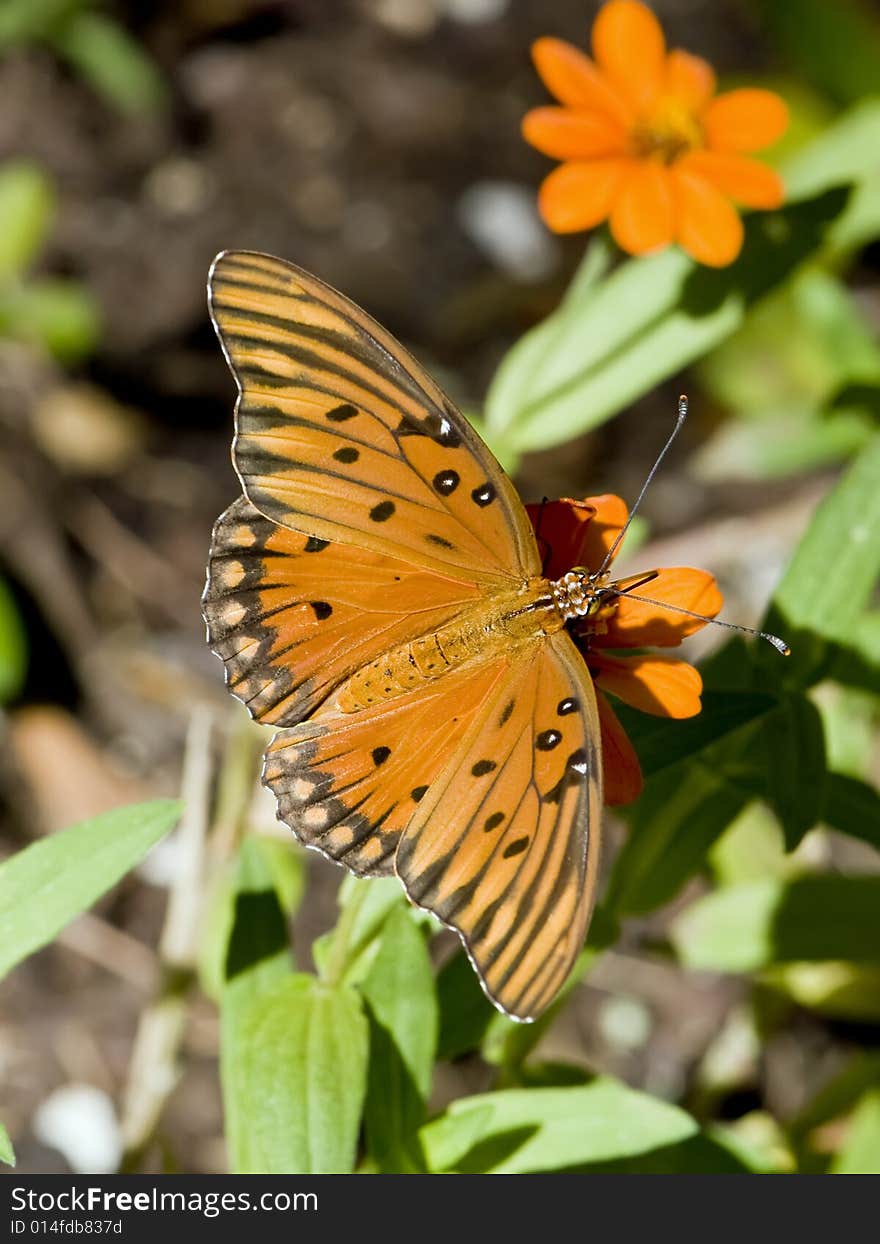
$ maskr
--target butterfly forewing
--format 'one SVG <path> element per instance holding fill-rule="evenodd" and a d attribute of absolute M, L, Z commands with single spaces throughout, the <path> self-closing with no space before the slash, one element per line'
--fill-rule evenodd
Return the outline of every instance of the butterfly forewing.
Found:
<path fill-rule="evenodd" d="M 301 269 L 265 255 L 228 251 L 215 260 L 209 281 L 211 314 L 240 389 L 234 459 L 247 497 L 269 519 L 317 538 L 357 545 L 471 582 L 503 582 L 541 572 L 532 530 L 519 499 L 494 457 L 445 395 L 391 336 L 346 298 Z"/>
<path fill-rule="evenodd" d="M 242 497 L 215 524 L 204 605 L 211 645 L 225 663 L 228 687 L 261 723 L 287 726 L 301 721 L 353 672 L 399 643 L 432 631 L 480 597 L 477 588 L 366 549 L 335 544 L 301 534 L 268 520 Z"/>

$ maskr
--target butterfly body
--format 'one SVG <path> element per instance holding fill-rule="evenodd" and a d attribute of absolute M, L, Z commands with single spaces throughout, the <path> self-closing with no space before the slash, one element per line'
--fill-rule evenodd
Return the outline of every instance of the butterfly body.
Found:
<path fill-rule="evenodd" d="M 208 283 L 211 314 L 239 388 L 233 458 L 244 492 L 215 525 L 204 604 L 210 642 L 224 663 L 228 686 L 258 721 L 279 728 L 265 756 L 263 779 L 276 795 L 279 816 L 304 843 L 363 876 L 397 874 L 410 898 L 458 932 L 491 1000 L 514 1019 L 533 1020 L 559 992 L 583 944 L 595 891 L 601 824 L 602 782 L 598 712 L 591 677 L 566 628 L 603 604 L 602 585 L 577 567 L 555 583 L 545 578 L 533 528 L 511 482 L 467 421 L 395 339 L 343 296 L 299 268 L 265 255 L 229 251 L 216 258 Z"/>
<path fill-rule="evenodd" d="M 380 701 L 393 699 L 410 691 L 421 683 L 433 681 L 453 670 L 479 662 L 487 663 L 500 659 L 515 659 L 519 645 L 533 642 L 562 629 L 566 623 L 551 581 L 541 578 L 525 582 L 518 591 L 500 592 L 486 602 L 479 602 L 467 613 L 437 630 L 401 645 L 371 662 L 349 680 L 338 695 L 337 704 L 342 712 L 356 712 Z"/>

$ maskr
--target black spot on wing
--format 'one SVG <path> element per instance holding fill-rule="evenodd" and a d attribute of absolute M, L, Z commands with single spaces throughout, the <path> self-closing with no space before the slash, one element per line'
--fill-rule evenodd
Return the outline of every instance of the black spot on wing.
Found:
<path fill-rule="evenodd" d="M 432 481 L 435 491 L 443 496 L 447 496 L 454 492 L 460 482 L 460 477 L 457 471 L 451 470 L 445 470 L 437 473 Z"/>
<path fill-rule="evenodd" d="M 327 419 L 336 423 L 342 423 L 356 416 L 358 412 L 356 407 L 347 402 L 334 408 L 327 412 Z"/>
<path fill-rule="evenodd" d="M 375 522 L 383 522 L 388 520 L 395 512 L 395 506 L 393 502 L 388 500 L 379 503 L 370 510 L 369 515 L 371 520 Z"/>

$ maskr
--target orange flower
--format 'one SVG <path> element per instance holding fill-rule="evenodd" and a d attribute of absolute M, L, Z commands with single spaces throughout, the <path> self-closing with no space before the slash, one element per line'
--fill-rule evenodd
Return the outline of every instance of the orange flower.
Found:
<path fill-rule="evenodd" d="M 749 87 L 715 95 L 715 73 L 707 62 L 680 49 L 667 52 L 662 28 L 651 10 L 637 0 L 610 0 L 599 12 L 592 30 L 594 61 L 567 42 L 545 36 L 532 45 L 537 72 L 561 106 L 535 108 L 523 118 L 523 137 L 544 154 L 563 161 L 542 183 L 538 208 L 548 227 L 559 234 L 590 229 L 609 218 L 612 235 L 623 250 L 637 256 L 675 241 L 698 262 L 713 267 L 725 267 L 738 256 L 743 241 L 743 225 L 730 199 L 747 208 L 772 209 L 782 204 L 785 190 L 778 173 L 746 154 L 771 145 L 787 130 L 787 106 L 774 92 Z"/>
<path fill-rule="evenodd" d="M 642 778 L 638 758 L 610 704 L 605 692 L 644 712 L 680 719 L 700 712 L 701 677 L 695 667 L 666 655 L 636 654 L 628 656 L 614 655 L 617 649 L 676 646 L 706 623 L 661 607 L 666 603 L 714 618 L 723 602 L 713 576 L 693 568 L 661 569 L 643 591 L 659 604 L 653 606 L 623 595 L 596 614 L 575 625 L 572 634 L 588 666 L 596 688 L 603 756 L 605 800 L 610 806 L 632 802 L 641 792 Z M 596 572 L 627 520 L 627 504 L 612 494 L 579 501 L 565 499 L 527 507 L 546 561 L 545 574 L 555 580 L 577 565 Z"/>

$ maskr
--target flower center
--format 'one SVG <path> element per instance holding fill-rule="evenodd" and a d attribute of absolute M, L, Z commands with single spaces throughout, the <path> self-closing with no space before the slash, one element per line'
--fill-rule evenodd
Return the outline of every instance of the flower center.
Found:
<path fill-rule="evenodd" d="M 693 149 L 703 145 L 703 131 L 694 115 L 675 98 L 662 99 L 651 117 L 636 122 L 630 133 L 630 142 L 634 155 L 641 158 L 656 158 L 666 165 L 671 164 Z"/>

